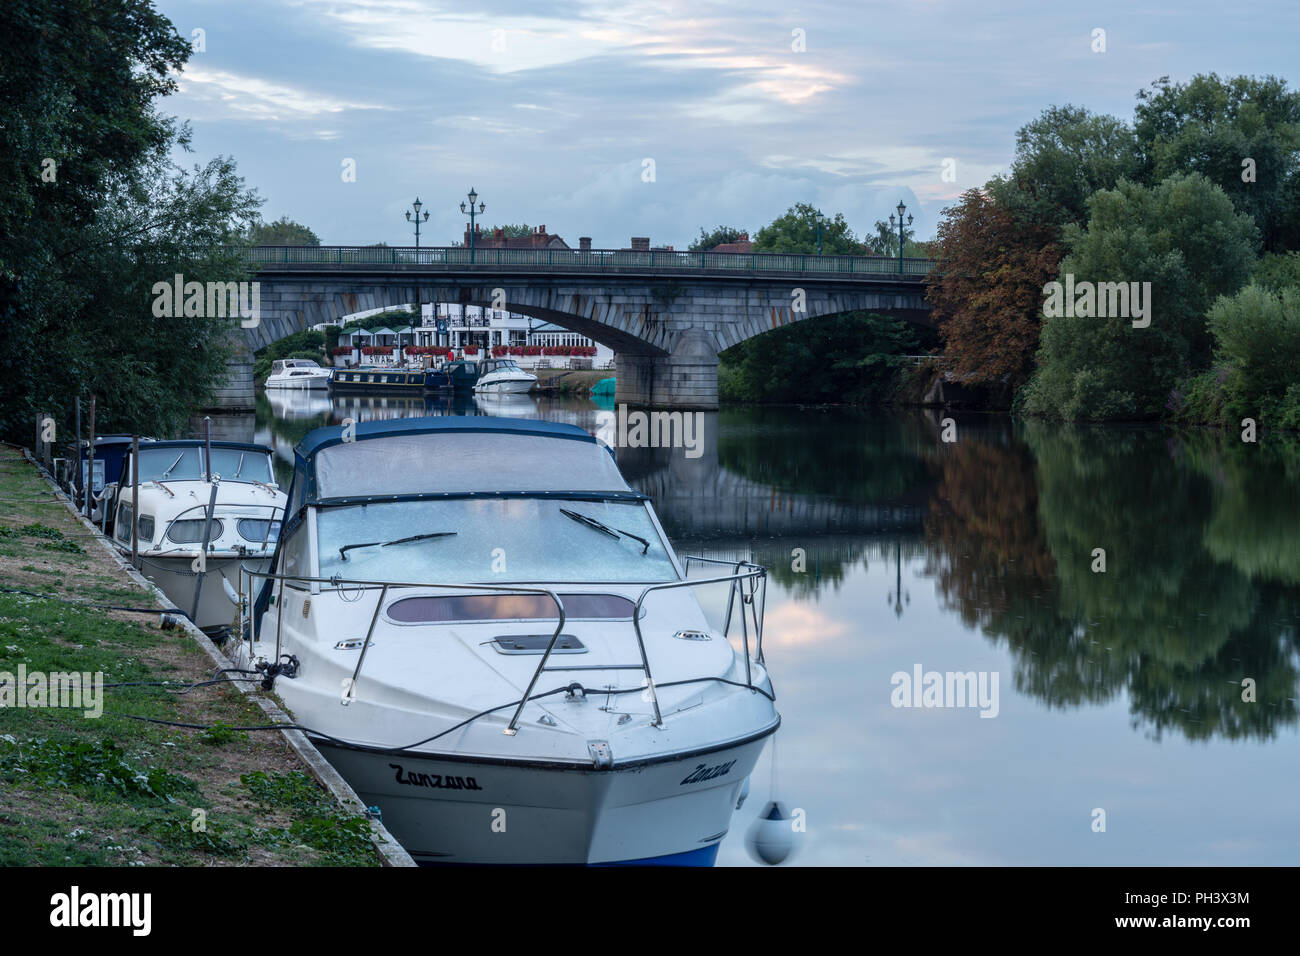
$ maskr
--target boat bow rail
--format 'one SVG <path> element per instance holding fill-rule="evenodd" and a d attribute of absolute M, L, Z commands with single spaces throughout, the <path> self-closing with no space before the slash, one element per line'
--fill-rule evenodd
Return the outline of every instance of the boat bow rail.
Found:
<path fill-rule="evenodd" d="M 496 706 L 416 743 L 389 749 L 396 751 L 411 750 L 464 727 L 480 718 L 513 706 L 514 712 L 502 734 L 516 736 L 523 709 L 531 701 L 562 692 L 574 693 L 581 685 L 576 683 L 535 694 L 536 686 L 544 672 L 641 670 L 645 677 L 641 687 L 601 691 L 605 693 L 644 692 L 654 711 L 653 727 L 664 728 L 657 688 L 716 681 L 741 687 L 774 700 L 774 695 L 753 681 L 752 661 L 763 665 L 763 630 L 767 569 L 747 561 L 732 561 L 684 555 L 686 569 L 694 562 L 731 567 L 731 573 L 709 578 L 688 579 L 645 585 L 640 591 L 631 616 L 640 661 L 623 664 L 575 665 L 549 665 L 561 638 L 566 619 L 564 603 L 556 589 L 536 586 L 386 581 L 304 576 L 241 568 L 239 594 L 240 632 L 246 640 L 249 663 L 255 660 L 256 632 L 252 597 L 260 581 L 278 589 L 275 659 L 266 668 L 269 680 L 281 672 L 283 595 L 285 584 L 317 589 L 326 585 L 339 590 L 378 591 L 378 596 L 355 668 L 340 703 L 346 705 L 356 700 L 357 685 L 380 617 L 393 591 L 415 589 L 540 595 L 549 598 L 556 608 L 557 624 L 521 698 Z M 684 678 L 656 686 L 640 625 L 645 601 L 653 594 L 674 589 L 726 584 L 729 588 L 721 639 L 728 642 L 735 609 L 738 605 L 745 672 L 744 683 L 713 675 Z M 565 582 L 564 589 L 592 586 L 581 582 Z M 751 657 L 751 629 L 754 653 Z"/>

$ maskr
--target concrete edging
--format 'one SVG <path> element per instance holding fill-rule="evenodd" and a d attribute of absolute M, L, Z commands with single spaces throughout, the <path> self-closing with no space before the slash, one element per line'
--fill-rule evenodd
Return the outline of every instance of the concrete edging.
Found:
<path fill-rule="evenodd" d="M 328 763 L 302 731 L 282 729 L 278 731 L 303 762 L 313 777 L 333 795 L 340 805 L 365 813 L 367 807 L 341 775 Z M 112 544 L 92 522 L 79 512 L 74 502 L 54 481 L 26 447 L 10 446 L 17 447 L 25 459 L 35 467 L 39 476 L 50 485 L 55 496 L 84 527 L 93 532 L 94 539 L 129 577 L 153 596 L 162 608 L 175 606 L 154 583 L 145 578 L 120 555 Z M 370 817 L 372 842 L 388 867 L 415 867 L 416 863 L 379 820 Z M 234 664 L 209 638 L 188 619 L 177 617 L 178 624 L 185 629 L 215 664 L 221 668 L 234 668 Z M 232 682 L 232 686 L 251 700 L 275 723 L 293 723 L 292 719 L 270 699 L 256 693 L 244 682 Z"/>

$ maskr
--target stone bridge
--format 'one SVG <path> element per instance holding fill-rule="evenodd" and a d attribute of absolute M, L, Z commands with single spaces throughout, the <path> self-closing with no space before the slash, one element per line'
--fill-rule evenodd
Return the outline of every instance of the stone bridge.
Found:
<path fill-rule="evenodd" d="M 260 322 L 244 332 L 249 350 L 256 350 L 297 331 L 362 310 L 418 303 L 456 303 L 500 308 L 552 322 L 610 347 L 617 355 L 617 401 L 637 405 L 716 409 L 718 352 L 757 335 L 801 320 L 860 310 L 896 316 L 917 324 L 931 323 L 922 282 L 933 266 L 932 260 L 871 257 L 621 250 L 413 248 L 381 247 L 255 247 L 248 256 L 260 288 Z M 251 394 L 251 362 L 238 366 L 230 392 Z"/>

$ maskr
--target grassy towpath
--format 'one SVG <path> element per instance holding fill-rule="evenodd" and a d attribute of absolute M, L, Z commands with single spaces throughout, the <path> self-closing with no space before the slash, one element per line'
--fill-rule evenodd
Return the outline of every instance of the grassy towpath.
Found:
<path fill-rule="evenodd" d="M 185 629 L 160 630 L 160 617 L 96 609 L 91 604 L 153 607 L 154 596 L 135 584 L 70 513 L 33 466 L 11 447 L 0 445 L 0 865 L 380 865 L 368 818 L 344 807 L 305 770 L 305 765 L 279 732 L 229 729 L 270 724 L 267 714 L 227 682 L 184 689 L 214 676 L 214 664 Z M 84 697 L 77 707 L 17 706 L 18 702 L 39 703 L 41 682 L 56 673 L 101 674 L 104 684 L 146 684 L 104 688 L 99 717 Z M 190 730 L 132 719 L 125 715 L 204 725 L 211 729 Z"/>

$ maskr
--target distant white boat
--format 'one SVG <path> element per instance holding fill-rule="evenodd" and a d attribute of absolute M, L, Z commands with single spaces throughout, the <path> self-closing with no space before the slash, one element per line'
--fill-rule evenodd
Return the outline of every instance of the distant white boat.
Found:
<path fill-rule="evenodd" d="M 280 359 L 273 362 L 272 371 L 266 380 L 265 387 L 269 389 L 324 389 L 328 387 L 332 370 L 324 368 L 314 361 L 303 359 Z"/>
<path fill-rule="evenodd" d="M 476 393 L 515 394 L 529 392 L 537 381 L 536 376 L 521 369 L 513 359 L 491 359 L 483 362 L 483 371 L 473 388 Z"/>

